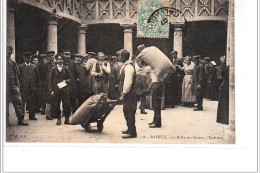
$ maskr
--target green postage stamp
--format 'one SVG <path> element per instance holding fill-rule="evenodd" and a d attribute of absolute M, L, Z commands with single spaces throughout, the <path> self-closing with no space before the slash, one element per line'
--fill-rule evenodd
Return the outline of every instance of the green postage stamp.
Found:
<path fill-rule="evenodd" d="M 164 7 L 168 7 L 169 5 L 169 0 L 139 0 L 138 3 L 138 12 L 137 33 L 137 37 L 154 38 L 168 38 L 169 36 L 169 27 L 168 10 L 158 10 Z M 149 20 L 147 19 L 152 19 L 153 20 Z"/>

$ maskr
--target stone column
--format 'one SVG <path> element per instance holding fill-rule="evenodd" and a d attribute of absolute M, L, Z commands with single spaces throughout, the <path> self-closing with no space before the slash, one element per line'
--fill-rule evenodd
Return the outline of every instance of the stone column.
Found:
<path fill-rule="evenodd" d="M 130 53 L 130 58 L 133 54 L 133 30 L 134 24 L 122 24 L 124 25 L 120 25 L 124 27 L 124 49 L 128 50 Z"/>
<path fill-rule="evenodd" d="M 14 7 L 14 2 L 12 1 L 8 1 L 7 8 L 8 8 L 7 11 L 7 46 L 11 46 L 13 49 L 13 56 L 15 59 L 15 27 L 14 12 L 15 12 Z"/>
<path fill-rule="evenodd" d="M 227 37 L 228 37 L 227 42 L 226 60 L 227 64 L 229 67 L 229 125 L 227 129 L 225 129 L 225 133 L 226 143 L 235 143 L 235 65 L 235 44 L 234 37 L 235 39 L 234 30 L 234 0 L 229 0 L 228 28 L 227 27 L 228 32 Z"/>
<path fill-rule="evenodd" d="M 85 55 L 86 53 L 86 33 L 87 25 L 85 24 L 83 24 L 79 26 L 78 29 L 78 54 Z"/>
<path fill-rule="evenodd" d="M 47 25 L 47 51 L 55 51 L 55 53 L 58 53 L 58 45 L 57 32 L 57 28 L 59 17 L 55 15 L 52 15 L 49 17 L 49 21 L 47 23 L 48 27 Z"/>
<path fill-rule="evenodd" d="M 183 48 L 182 43 L 183 39 L 182 41 L 183 37 L 183 28 L 178 26 L 176 27 L 174 27 L 174 31 L 173 46 L 173 50 L 178 52 L 178 58 L 182 58 L 183 54 Z"/>

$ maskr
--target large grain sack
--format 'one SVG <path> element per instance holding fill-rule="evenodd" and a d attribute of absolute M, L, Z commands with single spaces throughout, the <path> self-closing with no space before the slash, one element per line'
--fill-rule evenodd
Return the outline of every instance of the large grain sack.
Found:
<path fill-rule="evenodd" d="M 101 95 L 95 95 L 93 96 L 92 96 L 85 101 L 77 110 L 71 118 L 71 125 L 75 125 L 83 123 L 88 117 L 89 116 L 91 116 L 91 113 L 93 109 L 96 105 L 100 99 L 101 97 Z"/>
<path fill-rule="evenodd" d="M 139 58 L 146 63 L 152 67 L 152 68 L 159 77 L 162 77 L 164 74 L 169 73 L 173 73 L 175 72 L 175 68 L 167 56 L 160 50 L 156 47 L 154 46 L 150 46 L 152 47 L 148 47 L 142 50 L 140 54 L 139 53 L 140 57 Z"/>

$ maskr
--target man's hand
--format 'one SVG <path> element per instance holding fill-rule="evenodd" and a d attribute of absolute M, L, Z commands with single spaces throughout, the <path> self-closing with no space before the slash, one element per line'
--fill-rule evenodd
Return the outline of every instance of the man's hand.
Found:
<path fill-rule="evenodd" d="M 123 101 L 125 97 L 125 96 L 124 92 L 123 94 L 122 92 L 120 99 L 118 100 Z"/>

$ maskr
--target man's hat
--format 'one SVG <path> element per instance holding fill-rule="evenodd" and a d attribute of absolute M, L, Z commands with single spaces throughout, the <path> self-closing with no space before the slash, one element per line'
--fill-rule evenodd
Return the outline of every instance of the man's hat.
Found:
<path fill-rule="evenodd" d="M 172 51 L 170 54 L 172 55 L 178 53 L 177 51 Z"/>
<path fill-rule="evenodd" d="M 47 57 L 47 54 L 40 54 L 39 56 L 40 58 L 44 58 Z"/>
<path fill-rule="evenodd" d="M 183 58 L 185 61 L 191 61 L 192 58 L 189 56 L 187 56 Z"/>
<path fill-rule="evenodd" d="M 97 54 L 94 52 L 88 52 L 88 55 L 96 56 Z"/>
<path fill-rule="evenodd" d="M 82 58 L 84 57 L 80 54 L 75 54 L 75 57 L 79 57 Z"/>
<path fill-rule="evenodd" d="M 27 57 L 32 55 L 32 53 L 30 52 L 23 52 L 22 55 L 23 56 Z"/>
<path fill-rule="evenodd" d="M 190 59 L 195 60 L 200 59 L 202 57 L 200 55 L 196 55 L 194 56 Z"/>
<path fill-rule="evenodd" d="M 34 53 L 31 57 L 32 59 L 35 58 L 39 58 L 39 56 L 35 54 Z"/>
<path fill-rule="evenodd" d="M 65 49 L 63 52 L 63 54 L 70 54 L 70 50 L 69 49 Z"/>
<path fill-rule="evenodd" d="M 55 51 L 49 51 L 48 50 L 47 55 L 54 55 L 55 53 Z"/>
<path fill-rule="evenodd" d="M 210 60 L 210 57 L 206 57 L 202 60 L 206 60 L 206 61 Z"/>

